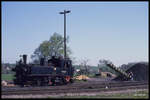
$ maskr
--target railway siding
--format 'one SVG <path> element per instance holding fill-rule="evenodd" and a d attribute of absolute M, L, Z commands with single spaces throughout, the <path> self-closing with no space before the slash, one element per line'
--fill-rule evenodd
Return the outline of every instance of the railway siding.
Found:
<path fill-rule="evenodd" d="M 71 93 L 75 93 L 92 92 L 96 92 L 113 91 L 117 91 L 131 89 L 147 89 L 148 87 L 148 82 L 116 82 L 116 83 L 114 82 L 110 83 L 112 82 L 107 82 L 105 83 L 101 83 L 97 84 L 96 82 L 96 84 L 92 83 L 76 84 L 61 86 L 54 86 L 47 88 L 49 87 L 29 87 L 21 88 L 17 87 L 13 88 L 2 88 L 2 95 L 16 95 L 29 94 L 27 95 L 32 94 L 50 94 Z"/>

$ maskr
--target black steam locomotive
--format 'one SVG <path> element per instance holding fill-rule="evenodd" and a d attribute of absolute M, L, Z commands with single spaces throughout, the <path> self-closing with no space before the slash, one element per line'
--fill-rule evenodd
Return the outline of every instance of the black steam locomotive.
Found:
<path fill-rule="evenodd" d="M 15 73 L 15 75 L 14 84 L 22 86 L 28 85 L 35 86 L 52 85 L 58 85 L 64 84 L 71 83 L 73 82 L 73 78 L 74 68 L 72 67 L 72 63 L 70 59 L 66 59 L 60 58 L 62 57 L 57 58 L 54 56 L 46 62 L 44 58 L 41 58 L 40 63 L 41 64 L 28 64 L 26 63 L 27 59 L 27 55 L 23 55 L 23 62 L 21 58 L 19 62 L 18 61 L 15 68 L 13 69 L 12 69 Z"/>

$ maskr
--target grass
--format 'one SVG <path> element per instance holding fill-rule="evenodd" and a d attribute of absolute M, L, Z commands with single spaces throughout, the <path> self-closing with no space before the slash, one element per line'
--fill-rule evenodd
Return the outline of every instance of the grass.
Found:
<path fill-rule="evenodd" d="M 101 99 L 106 98 L 116 98 L 120 99 L 124 98 L 128 99 L 132 98 L 130 99 L 148 99 L 149 98 L 149 94 L 147 90 L 143 90 L 143 91 L 134 92 L 128 93 L 119 93 L 113 94 L 101 95 L 101 94 L 94 96 L 66 96 L 68 95 L 59 97 L 62 98 L 96 98 L 100 99 L 103 98 Z M 54 97 L 50 97 L 48 98 L 52 98 Z M 59 98 L 58 96 L 57 98 Z"/>
<path fill-rule="evenodd" d="M 14 75 L 12 74 L 2 74 L 1 78 L 3 79 L 1 80 L 6 80 L 10 81 L 14 79 Z"/>

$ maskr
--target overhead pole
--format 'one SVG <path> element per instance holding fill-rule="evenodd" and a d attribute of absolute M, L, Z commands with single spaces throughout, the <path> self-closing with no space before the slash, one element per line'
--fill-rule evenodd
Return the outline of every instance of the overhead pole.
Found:
<path fill-rule="evenodd" d="M 59 13 L 60 14 L 64 14 L 64 59 L 66 59 L 66 14 L 72 12 L 68 10 L 69 11 L 65 10 L 64 11 Z"/>

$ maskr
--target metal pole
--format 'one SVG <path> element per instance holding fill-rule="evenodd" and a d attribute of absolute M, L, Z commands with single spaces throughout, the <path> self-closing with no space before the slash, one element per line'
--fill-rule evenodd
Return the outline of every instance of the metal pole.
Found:
<path fill-rule="evenodd" d="M 66 11 L 64 9 L 64 59 L 66 59 Z"/>
<path fill-rule="evenodd" d="M 64 12 L 60 12 L 60 14 L 64 14 L 64 58 L 65 60 L 67 55 L 66 54 L 66 13 L 70 13 L 70 11 L 68 11 L 64 10 Z"/>

